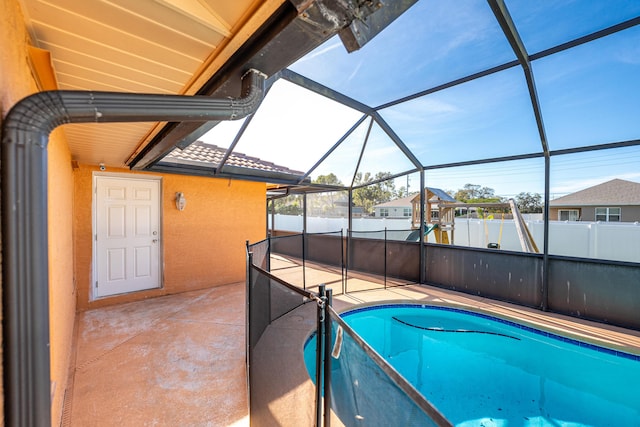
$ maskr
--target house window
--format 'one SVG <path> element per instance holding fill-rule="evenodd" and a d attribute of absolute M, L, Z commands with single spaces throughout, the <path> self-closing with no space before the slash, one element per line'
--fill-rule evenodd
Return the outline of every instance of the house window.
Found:
<path fill-rule="evenodd" d="M 564 210 L 560 209 L 558 213 L 558 220 L 563 221 L 578 221 L 579 219 L 579 210 L 575 209 L 568 209 Z"/>
<path fill-rule="evenodd" d="M 387 208 L 380 208 L 380 216 L 383 217 L 388 217 L 389 215 L 389 209 Z"/>
<path fill-rule="evenodd" d="M 404 208 L 403 212 L 403 216 L 406 217 L 410 217 L 411 215 L 411 208 Z"/>
<path fill-rule="evenodd" d="M 621 222 L 621 208 L 617 207 L 599 207 L 595 209 L 595 221 L 614 222 Z"/>
<path fill-rule="evenodd" d="M 431 219 L 434 220 L 438 220 L 439 218 L 439 210 L 435 209 L 436 210 L 431 210 Z"/>

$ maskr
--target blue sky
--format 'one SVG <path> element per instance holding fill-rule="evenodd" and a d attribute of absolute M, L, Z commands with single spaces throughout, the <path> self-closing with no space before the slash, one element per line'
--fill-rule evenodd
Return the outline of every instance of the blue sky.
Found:
<path fill-rule="evenodd" d="M 359 51 L 348 54 L 336 36 L 289 68 L 373 107 L 515 59 L 513 52 L 484 0 L 458 0 L 454 2 L 421 0 Z M 541 146 L 523 73 L 519 66 L 382 110 L 380 114 L 424 165 L 430 165 L 541 152 Z M 532 65 L 549 146 L 553 150 L 638 139 L 640 134 L 640 29 L 635 27 L 617 34 L 534 61 Z M 300 170 L 308 170 L 363 114 L 339 106 L 286 84 L 272 90 L 236 150 Z M 561 0 L 542 2 L 505 0 L 528 52 L 532 54 L 589 33 L 640 15 L 640 2 L 636 0 L 580 1 Z M 640 182 L 640 146 L 621 149 L 553 157 L 551 172 L 551 195 L 563 195 L 616 177 Z M 529 160 L 434 171 L 427 174 L 427 185 L 456 190 L 468 182 L 494 188 L 499 195 L 513 195 L 523 191 L 543 193 L 544 189 L 544 169 L 542 159 Z M 361 166 L 364 171 L 402 171 L 408 163 L 382 131 L 374 126 Z M 368 120 L 316 173 L 334 172 L 345 181 L 353 170 Z"/>

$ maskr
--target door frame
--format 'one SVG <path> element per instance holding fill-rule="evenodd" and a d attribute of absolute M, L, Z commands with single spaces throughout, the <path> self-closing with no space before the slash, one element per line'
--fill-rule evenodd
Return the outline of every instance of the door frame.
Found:
<path fill-rule="evenodd" d="M 133 293 L 149 291 L 156 291 L 164 288 L 164 248 L 163 244 L 164 240 L 163 213 L 163 180 L 161 176 L 154 175 L 113 172 L 92 171 L 92 186 L 91 190 L 92 196 L 92 223 L 91 236 L 92 250 L 91 273 L 91 281 L 89 285 L 89 301 L 94 301 L 103 299 L 116 297 Z M 98 257 L 96 241 L 97 225 L 97 179 L 101 177 L 131 180 L 138 180 L 158 181 L 159 187 L 158 202 L 158 206 L 160 237 L 160 245 L 158 255 L 158 287 L 149 289 L 129 292 L 120 294 L 104 296 L 97 296 L 96 285 L 98 278 L 97 263 Z"/>

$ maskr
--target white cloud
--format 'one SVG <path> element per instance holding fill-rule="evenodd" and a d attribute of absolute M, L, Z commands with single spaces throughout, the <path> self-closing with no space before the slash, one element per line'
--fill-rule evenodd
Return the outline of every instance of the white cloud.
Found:
<path fill-rule="evenodd" d="M 359 71 L 362 66 L 362 61 L 359 61 L 357 65 L 347 79 L 347 81 L 352 81 Z"/>
<path fill-rule="evenodd" d="M 417 122 L 422 123 L 426 118 L 430 118 L 434 116 L 446 116 L 455 113 L 459 113 L 462 111 L 458 106 L 451 103 L 428 97 L 423 97 L 416 100 L 391 107 L 382 111 L 383 116 L 388 117 L 390 121 L 396 122 L 397 121 L 406 124 L 413 122 Z"/>
<path fill-rule="evenodd" d="M 297 61 L 295 65 L 300 65 L 313 60 L 317 57 L 319 57 L 333 50 L 342 46 L 339 38 L 333 38 L 328 42 L 324 44 L 319 48 L 306 55 Z"/>

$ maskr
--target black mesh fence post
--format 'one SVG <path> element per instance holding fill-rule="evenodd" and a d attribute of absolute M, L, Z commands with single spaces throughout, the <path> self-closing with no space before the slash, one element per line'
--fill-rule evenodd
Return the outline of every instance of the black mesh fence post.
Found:
<path fill-rule="evenodd" d="M 251 323 L 250 309 L 252 293 L 251 291 L 252 275 L 253 254 L 249 250 L 249 242 L 247 239 L 246 244 L 247 251 L 246 286 L 245 319 L 245 323 L 247 330 L 245 336 L 246 336 L 245 343 L 245 363 L 247 375 L 247 401 L 249 413 L 251 408 L 250 399 L 251 394 L 250 391 L 250 379 L 249 375 L 250 371 L 251 349 L 251 338 L 250 327 Z"/>
<path fill-rule="evenodd" d="M 384 232 L 384 288 L 386 291 L 387 287 L 387 227 L 385 227 Z"/>
<path fill-rule="evenodd" d="M 346 254 L 345 265 L 345 289 L 344 293 L 345 295 L 348 291 L 348 276 L 350 257 L 350 251 L 352 231 L 349 229 L 347 229 L 346 238 L 346 249 L 345 256 Z"/>
<path fill-rule="evenodd" d="M 346 290 L 345 258 L 345 242 L 344 238 L 343 229 L 342 228 L 340 232 L 341 234 L 340 242 L 341 250 L 341 264 L 342 284 L 341 282 L 342 288 L 342 294 L 345 294 Z"/>
<path fill-rule="evenodd" d="M 325 311 L 324 340 L 324 361 L 323 365 L 324 369 L 323 385 L 324 393 L 324 427 L 330 427 L 331 401 L 331 354 L 332 332 L 332 322 L 327 310 L 326 305 L 332 306 L 332 289 L 327 289 L 326 292 Z"/>
<path fill-rule="evenodd" d="M 266 271 L 271 272 L 271 231 L 269 231 L 267 235 L 267 246 L 266 265 Z"/>
<path fill-rule="evenodd" d="M 306 261 L 305 263 L 306 255 L 306 230 L 303 230 L 302 237 L 302 265 L 303 285 L 303 289 L 306 290 Z"/>
<path fill-rule="evenodd" d="M 317 313 L 316 350 L 316 427 L 322 427 L 322 411 L 323 405 L 321 405 L 323 388 L 323 374 L 322 370 L 323 366 L 323 360 L 324 331 L 326 316 L 326 310 L 324 302 L 325 300 L 325 284 L 319 284 L 319 296 L 323 303 L 318 303 Z"/>

